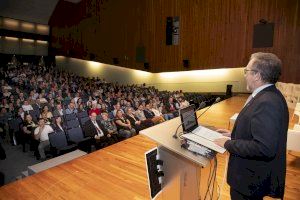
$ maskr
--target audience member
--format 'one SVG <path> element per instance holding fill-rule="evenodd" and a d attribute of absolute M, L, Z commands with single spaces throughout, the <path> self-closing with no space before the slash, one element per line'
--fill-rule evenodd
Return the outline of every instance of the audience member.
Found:
<path fill-rule="evenodd" d="M 49 142 L 48 134 L 52 132 L 53 132 L 53 130 L 50 125 L 45 124 L 45 122 L 43 118 L 40 118 L 38 122 L 38 126 L 34 131 L 34 138 L 39 141 L 38 149 L 41 160 L 46 160 L 45 149 L 49 147 L 50 143 Z"/>
<path fill-rule="evenodd" d="M 75 104 L 72 102 L 70 102 L 67 109 L 65 111 L 66 114 L 70 114 L 75 113 L 76 114 L 78 112 L 76 108 L 75 109 Z"/>
<path fill-rule="evenodd" d="M 122 110 L 117 110 L 116 112 L 115 123 L 117 127 L 119 133 L 122 137 L 127 138 L 132 137 L 132 136 L 136 135 L 136 130 L 132 127 L 130 122 L 123 114 Z"/>
<path fill-rule="evenodd" d="M 108 113 L 104 112 L 102 113 L 101 114 L 102 118 L 101 123 L 103 126 L 107 131 L 110 134 L 111 138 L 115 141 L 113 142 L 118 142 L 118 133 L 117 128 L 114 122 L 108 117 Z"/>
<path fill-rule="evenodd" d="M 90 115 L 90 119 L 85 123 L 84 128 L 85 135 L 92 138 L 93 144 L 95 145 L 96 149 L 99 149 L 104 147 L 115 142 L 113 140 L 111 137 L 111 135 L 105 128 L 101 123 L 100 121 L 96 120 L 97 114 L 95 113 L 91 113 Z"/>

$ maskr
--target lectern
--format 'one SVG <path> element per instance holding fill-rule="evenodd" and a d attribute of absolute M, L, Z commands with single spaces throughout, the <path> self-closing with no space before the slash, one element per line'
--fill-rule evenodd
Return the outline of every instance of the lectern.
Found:
<path fill-rule="evenodd" d="M 158 148 L 159 160 L 163 160 L 163 165 L 162 167 L 164 174 L 162 182 L 162 190 L 159 195 L 159 199 L 168 200 L 194 200 L 203 199 L 207 191 L 209 174 L 213 166 L 208 158 L 195 154 L 181 147 L 181 140 L 172 137 L 176 130 L 176 129 L 181 122 L 179 117 L 173 119 L 149 128 L 141 131 L 140 134 L 145 135 L 159 144 Z M 216 192 L 213 199 L 217 199 Z"/>

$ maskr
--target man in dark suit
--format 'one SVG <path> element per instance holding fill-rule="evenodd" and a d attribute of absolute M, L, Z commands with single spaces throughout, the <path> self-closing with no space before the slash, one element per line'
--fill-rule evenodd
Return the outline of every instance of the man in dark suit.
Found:
<path fill-rule="evenodd" d="M 87 137 L 91 137 L 93 142 L 91 142 L 95 144 L 96 149 L 99 149 L 104 147 L 110 144 L 113 144 L 114 142 L 111 136 L 102 124 L 101 122 L 96 120 L 97 114 L 93 112 L 93 113 L 90 114 L 90 120 L 89 120 L 85 123 L 84 128 L 85 136 Z"/>
<path fill-rule="evenodd" d="M 281 61 L 277 56 L 271 53 L 253 53 L 247 66 L 244 70 L 247 84 L 247 89 L 252 93 L 248 99 L 244 107 L 239 114 L 232 132 L 224 129 L 216 130 L 226 136 L 231 136 L 231 139 L 225 138 L 215 140 L 215 143 L 225 148 L 230 154 L 227 177 L 227 181 L 230 186 L 230 192 L 232 200 L 241 199 L 251 199 L 260 200 L 265 196 L 269 196 L 283 199 L 285 183 L 286 167 L 286 145 L 289 117 L 287 105 L 283 96 L 280 92 L 274 85 L 279 78 L 281 71 Z"/>

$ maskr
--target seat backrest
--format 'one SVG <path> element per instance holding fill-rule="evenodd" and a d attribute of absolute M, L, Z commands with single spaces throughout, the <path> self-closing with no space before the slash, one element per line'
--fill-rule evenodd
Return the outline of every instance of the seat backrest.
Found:
<path fill-rule="evenodd" d="M 68 139 L 73 142 L 78 143 L 84 139 L 83 131 L 82 131 L 81 127 L 75 127 L 77 128 L 68 129 L 67 132 Z"/>
<path fill-rule="evenodd" d="M 291 150 L 300 152 L 300 142 L 299 144 L 300 138 L 300 131 L 293 130 L 289 129 L 288 131 L 287 138 L 287 150 Z"/>
<path fill-rule="evenodd" d="M 73 120 L 77 118 L 75 113 L 70 113 L 72 114 L 68 114 L 64 115 L 65 120 L 68 121 Z"/>
<path fill-rule="evenodd" d="M 88 112 L 87 111 L 84 111 L 80 112 L 76 114 L 79 119 L 81 118 L 88 117 Z"/>
<path fill-rule="evenodd" d="M 29 110 L 29 113 L 33 118 L 34 116 L 38 118 L 40 114 L 40 111 L 38 110 Z"/>
<path fill-rule="evenodd" d="M 90 119 L 89 117 L 86 117 L 78 119 L 80 120 L 81 127 L 84 127 L 85 123 Z"/>
<path fill-rule="evenodd" d="M 22 124 L 22 120 L 19 116 L 18 118 L 15 118 L 8 121 L 9 129 L 14 130 L 12 131 L 16 132 L 20 131 L 20 125 Z"/>
<path fill-rule="evenodd" d="M 57 149 L 61 149 L 67 146 L 68 146 L 67 139 L 65 133 L 62 131 L 56 131 L 58 132 L 49 133 L 49 141 L 52 147 L 55 147 Z"/>
<path fill-rule="evenodd" d="M 78 127 L 80 126 L 78 119 L 77 118 L 72 120 L 66 121 L 67 130 L 68 129 Z"/>

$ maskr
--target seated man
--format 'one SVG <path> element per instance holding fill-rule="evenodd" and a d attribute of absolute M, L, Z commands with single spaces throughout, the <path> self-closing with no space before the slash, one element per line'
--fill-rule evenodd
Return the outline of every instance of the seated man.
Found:
<path fill-rule="evenodd" d="M 40 156 L 41 160 L 45 160 L 46 158 L 45 152 L 45 148 L 49 147 L 50 143 L 49 144 L 49 139 L 48 134 L 52 132 L 53 132 L 53 130 L 50 125 L 46 125 L 44 119 L 42 118 L 40 118 L 38 122 L 38 126 L 34 131 L 34 138 L 39 141 L 38 149 Z"/>
<path fill-rule="evenodd" d="M 90 114 L 90 119 L 85 123 L 84 128 L 85 136 L 91 137 L 93 141 L 91 142 L 95 145 L 96 149 L 99 149 L 104 147 L 110 144 L 113 144 L 114 142 L 112 138 L 111 139 L 111 134 L 106 130 L 100 122 L 96 120 L 97 114 L 93 112 L 93 113 Z"/>
<path fill-rule="evenodd" d="M 126 113 L 125 117 L 130 121 L 130 123 L 136 131 L 138 134 L 139 132 L 139 131 L 152 126 L 154 125 L 152 121 L 150 120 L 146 120 L 142 121 L 134 115 L 134 111 L 133 108 L 129 107 L 126 108 Z"/>
<path fill-rule="evenodd" d="M 145 108 L 143 112 L 144 112 L 144 114 L 147 119 L 151 119 L 154 124 L 157 124 L 165 121 L 163 117 L 161 116 L 163 115 L 156 116 L 154 112 L 151 109 L 150 102 L 146 102 Z"/>
<path fill-rule="evenodd" d="M 65 110 L 65 114 L 70 114 L 75 113 L 76 114 L 78 112 L 76 108 L 75 109 L 75 104 L 72 102 L 70 102 L 67 109 Z"/>

